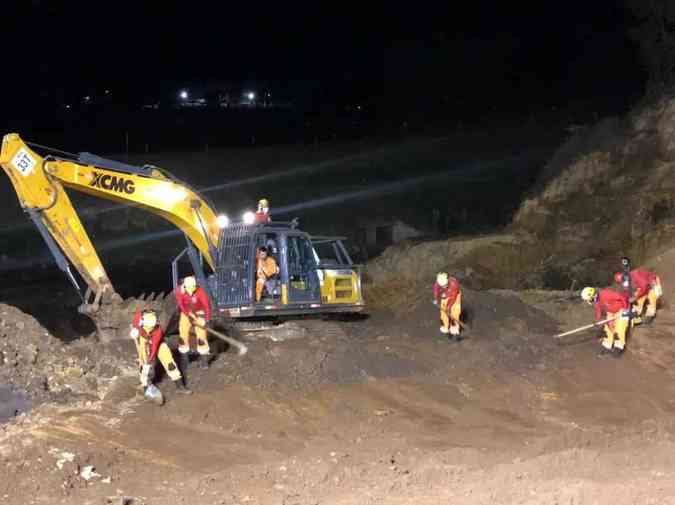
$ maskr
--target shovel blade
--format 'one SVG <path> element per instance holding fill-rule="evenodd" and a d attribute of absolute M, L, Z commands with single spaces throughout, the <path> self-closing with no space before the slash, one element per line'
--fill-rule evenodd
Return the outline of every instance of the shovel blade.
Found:
<path fill-rule="evenodd" d="M 164 399 L 163 395 L 159 389 L 153 383 L 146 388 L 144 395 L 146 398 L 160 406 L 164 404 Z"/>

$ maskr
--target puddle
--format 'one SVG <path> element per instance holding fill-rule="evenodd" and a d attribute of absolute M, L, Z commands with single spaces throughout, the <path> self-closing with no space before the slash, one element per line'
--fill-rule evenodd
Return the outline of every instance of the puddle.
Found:
<path fill-rule="evenodd" d="M 0 385 L 0 423 L 3 423 L 11 419 L 17 415 L 28 411 L 31 407 L 30 402 L 23 393 L 14 389 L 9 386 Z"/>

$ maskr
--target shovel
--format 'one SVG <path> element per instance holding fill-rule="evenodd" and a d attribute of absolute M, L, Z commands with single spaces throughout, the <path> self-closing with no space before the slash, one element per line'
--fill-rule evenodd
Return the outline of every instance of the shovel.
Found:
<path fill-rule="evenodd" d="M 207 326 L 197 325 L 196 321 L 191 317 L 192 322 L 197 326 L 203 329 L 212 335 L 221 340 L 222 340 L 238 349 L 238 355 L 241 356 L 245 355 L 248 351 L 247 346 L 241 342 L 237 340 L 227 336 L 222 333 L 215 330 Z"/>
<path fill-rule="evenodd" d="M 203 328 L 209 333 L 214 336 L 237 348 L 238 350 L 238 355 L 241 356 L 245 355 L 248 351 L 247 346 L 241 342 L 237 340 L 227 336 L 220 332 L 208 327 Z"/>
<path fill-rule="evenodd" d="M 557 339 L 591 329 L 595 327 L 601 326 L 605 324 L 618 318 L 618 316 L 610 318 L 591 324 L 587 325 L 559 334 L 553 336 L 553 338 Z"/>

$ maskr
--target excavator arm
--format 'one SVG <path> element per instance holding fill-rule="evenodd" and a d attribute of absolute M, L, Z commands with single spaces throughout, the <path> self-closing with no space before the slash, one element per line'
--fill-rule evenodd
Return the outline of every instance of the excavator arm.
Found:
<path fill-rule="evenodd" d="M 215 267 L 216 246 L 219 235 L 219 220 L 213 208 L 191 188 L 154 167 L 136 167 L 84 153 L 69 159 L 50 156 L 42 157 L 33 150 L 16 134 L 7 134 L 3 139 L 0 155 L 0 163 L 12 182 L 21 205 L 44 237 L 58 264 L 79 291 L 79 286 L 70 269 L 69 262 L 77 270 L 88 287 L 81 310 L 90 313 L 96 311 L 102 301 L 118 297 L 101 261 L 64 188 L 69 188 L 101 198 L 139 207 L 164 218 L 183 231 L 197 248 L 211 268 Z"/>

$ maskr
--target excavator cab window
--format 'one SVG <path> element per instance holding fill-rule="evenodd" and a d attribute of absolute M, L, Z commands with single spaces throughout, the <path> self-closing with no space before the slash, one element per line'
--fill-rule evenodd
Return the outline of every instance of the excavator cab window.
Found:
<path fill-rule="evenodd" d="M 266 247 L 269 256 L 273 257 L 278 263 L 279 259 L 278 238 L 277 233 L 266 233 L 257 235 L 256 244 L 257 247 Z"/>
<path fill-rule="evenodd" d="M 313 246 L 316 253 L 317 260 L 321 268 L 351 267 L 352 263 L 346 251 L 339 240 L 321 240 L 313 241 Z"/>
<path fill-rule="evenodd" d="M 286 252 L 289 292 L 289 302 L 305 302 L 320 301 L 320 296 L 319 279 L 317 273 L 318 265 L 316 261 L 314 251 L 310 241 L 306 236 L 290 234 L 286 238 Z"/>

